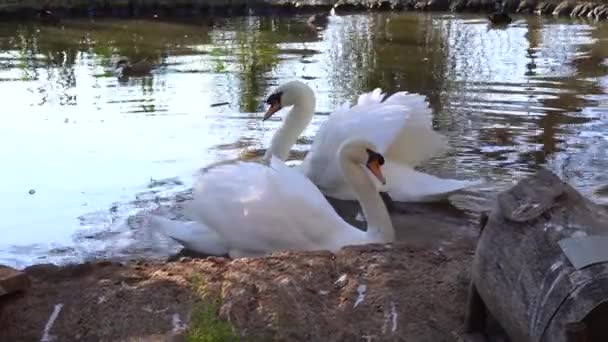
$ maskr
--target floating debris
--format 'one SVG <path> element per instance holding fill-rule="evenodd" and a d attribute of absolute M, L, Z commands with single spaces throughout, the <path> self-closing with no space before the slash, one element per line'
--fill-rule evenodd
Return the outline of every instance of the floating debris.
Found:
<path fill-rule="evenodd" d="M 217 103 L 211 104 L 211 107 L 216 107 L 228 105 L 231 103 L 228 102 L 221 102 Z"/>
<path fill-rule="evenodd" d="M 159 179 L 158 180 L 151 178 L 149 184 L 148 183 L 148 188 L 152 188 L 161 186 L 172 185 L 183 185 L 183 182 L 178 178 L 180 177 L 173 177 L 169 178 Z"/>

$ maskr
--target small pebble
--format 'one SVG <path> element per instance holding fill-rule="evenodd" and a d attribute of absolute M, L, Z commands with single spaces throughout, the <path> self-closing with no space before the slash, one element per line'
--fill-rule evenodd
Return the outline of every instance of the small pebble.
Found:
<path fill-rule="evenodd" d="M 36 191 L 34 189 L 30 189 L 28 193 L 31 195 L 35 194 Z"/>

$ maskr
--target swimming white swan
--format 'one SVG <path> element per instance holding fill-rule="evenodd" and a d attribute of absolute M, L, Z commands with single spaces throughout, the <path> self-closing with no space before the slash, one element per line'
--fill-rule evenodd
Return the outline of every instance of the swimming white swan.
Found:
<path fill-rule="evenodd" d="M 271 157 L 268 165 L 252 162 L 238 162 L 213 167 L 200 177 L 193 190 L 193 198 L 186 210 L 198 223 L 191 224 L 192 232 L 175 240 L 185 240 L 189 248 L 207 255 L 229 254 L 232 258 L 264 255 L 272 252 L 294 250 L 329 250 L 334 252 L 347 245 L 394 242 L 395 234 L 389 214 L 372 180 L 372 174 L 381 184 L 385 182 L 381 169 L 384 159 L 373 144 L 365 140 L 350 138 L 338 147 L 338 154 L 334 155 L 347 183 L 351 186 L 367 220 L 367 231 L 362 231 L 344 221 L 336 212 L 316 186 L 300 172 L 289 167 L 276 157 Z M 168 219 L 154 222 L 168 228 L 172 223 Z M 175 228 L 179 230 L 186 229 L 182 222 L 177 222 Z"/>
<path fill-rule="evenodd" d="M 432 113 L 424 96 L 405 92 L 398 92 L 386 98 L 380 89 L 360 95 L 357 104 L 351 107 L 348 102 L 333 112 L 315 135 L 311 148 L 299 168 L 327 196 L 345 200 L 355 200 L 354 190 L 348 185 L 334 156 L 341 143 L 353 136 L 363 137 L 379 147 L 386 160 L 384 172 L 387 181 L 385 185 L 376 184 L 379 191 L 388 193 L 392 200 L 399 202 L 429 202 L 442 199 L 459 190 L 478 184 L 480 182 L 448 179 L 441 178 L 413 170 L 421 162 L 445 152 L 448 148 L 447 139 L 432 129 Z M 286 160 L 291 148 L 310 122 L 314 114 L 315 106 L 315 96 L 313 90 L 303 82 L 291 81 L 276 88 L 266 101 L 270 106 L 263 119 L 266 120 L 284 107 L 293 106 L 284 119 L 284 123 L 276 132 L 264 157 L 267 162 L 272 154 L 282 160 Z M 400 131 L 397 135 L 386 134 L 387 130 L 393 130 L 394 126 L 401 127 Z"/>

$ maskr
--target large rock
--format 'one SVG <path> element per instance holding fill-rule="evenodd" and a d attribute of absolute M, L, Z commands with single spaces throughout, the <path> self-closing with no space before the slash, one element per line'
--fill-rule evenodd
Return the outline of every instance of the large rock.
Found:
<path fill-rule="evenodd" d="M 27 275 L 24 273 L 7 266 L 0 265 L 0 298 L 14 293 L 25 291 L 30 285 L 30 281 Z"/>

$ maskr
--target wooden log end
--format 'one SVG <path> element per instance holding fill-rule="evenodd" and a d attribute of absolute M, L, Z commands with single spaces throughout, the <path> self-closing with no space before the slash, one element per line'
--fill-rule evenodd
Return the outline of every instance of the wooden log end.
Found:
<path fill-rule="evenodd" d="M 541 168 L 533 175 L 523 179 L 510 189 L 499 194 L 497 198 L 498 203 L 502 216 L 509 220 L 517 222 L 525 222 L 533 219 L 539 216 L 554 205 L 555 200 L 563 194 L 568 186 L 556 175 L 547 169 Z"/>

